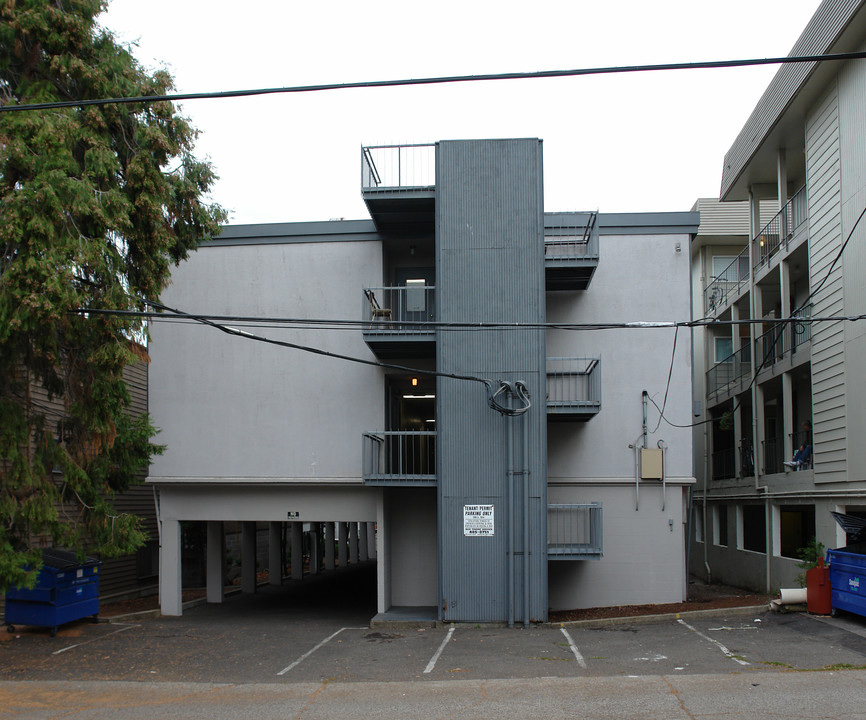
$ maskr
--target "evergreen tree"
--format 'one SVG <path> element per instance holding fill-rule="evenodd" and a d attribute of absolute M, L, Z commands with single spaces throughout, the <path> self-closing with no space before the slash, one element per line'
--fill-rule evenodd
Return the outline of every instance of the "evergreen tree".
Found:
<path fill-rule="evenodd" d="M 79 312 L 83 309 L 144 310 L 142 298 L 155 299 L 168 282 L 170 269 L 202 241 L 218 233 L 225 211 L 205 198 L 216 177 L 210 165 L 191 156 L 196 132 L 169 102 L 104 105 L 60 109 L 7 111 L 10 106 L 43 102 L 160 95 L 173 90 L 172 79 L 166 71 L 148 72 L 96 20 L 107 4 L 104 0 L 0 0 L 0 588 L 33 583 L 40 561 L 40 542 L 113 556 L 131 552 L 145 540 L 138 517 L 116 513 L 111 498 L 131 485 L 159 447 L 151 443 L 154 430 L 147 416 L 132 418 L 128 411 L 130 397 L 122 376 L 124 365 L 147 356 L 134 339 L 147 331 L 139 318 Z"/>

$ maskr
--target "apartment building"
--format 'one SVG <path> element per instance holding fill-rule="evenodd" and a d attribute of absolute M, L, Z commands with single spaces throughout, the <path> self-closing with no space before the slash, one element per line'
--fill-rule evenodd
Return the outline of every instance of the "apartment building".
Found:
<path fill-rule="evenodd" d="M 654 323 L 689 319 L 689 243 L 697 228 L 697 213 L 544 212 L 541 140 L 446 140 L 431 145 L 368 147 L 361 152 L 361 189 L 371 220 L 231 226 L 177 267 L 163 302 L 189 315 L 171 314 L 152 324 L 150 408 L 167 452 L 153 460 L 148 481 L 158 493 L 161 529 L 161 607 L 168 616 L 181 613 L 181 521 L 207 524 L 208 601 L 222 602 L 225 523 L 241 523 L 242 589 L 256 592 L 256 531 L 267 528 L 270 583 L 282 583 L 286 552 L 299 557 L 303 531 L 310 536 L 310 571 L 337 569 L 366 553 L 377 562 L 377 610 L 384 616 L 408 607 L 442 621 L 527 623 L 546 620 L 550 609 L 679 601 L 685 598 L 690 490 L 694 484 L 691 430 L 661 423 L 654 401 L 673 417 L 691 415 L 691 354 L 685 331 Z"/>
<path fill-rule="evenodd" d="M 795 583 L 797 552 L 815 538 L 826 547 L 843 547 L 848 540 L 830 513 L 863 514 L 866 509 L 866 448 L 862 441 L 866 391 L 856 379 L 866 365 L 863 323 L 842 319 L 864 313 L 865 225 L 859 221 L 866 204 L 866 147 L 863 142 L 863 119 L 866 114 L 866 66 L 860 59 L 782 65 L 724 159 L 720 200 L 700 200 L 701 227 L 693 247 L 694 315 L 710 322 L 695 333 L 695 384 L 699 418 L 707 423 L 696 427 L 698 501 L 691 569 L 715 580 L 767 590 Z M 825 0 L 791 50 L 792 57 L 861 51 L 866 47 L 866 8 L 861 0 Z"/>

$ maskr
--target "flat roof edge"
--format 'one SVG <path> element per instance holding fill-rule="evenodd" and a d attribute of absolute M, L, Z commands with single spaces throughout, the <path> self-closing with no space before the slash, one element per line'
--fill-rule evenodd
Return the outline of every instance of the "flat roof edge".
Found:
<path fill-rule="evenodd" d="M 379 239 L 379 235 L 372 220 L 335 220 L 327 221 L 248 224 L 229 225 L 223 226 L 221 233 L 209 241 L 202 243 L 200 247 L 235 245 L 255 245 L 312 242 L 341 242 L 371 240 Z"/>
<path fill-rule="evenodd" d="M 627 234 L 696 234 L 700 223 L 700 212 L 656 212 L 634 213 L 599 213 L 599 233 L 604 235 Z"/>

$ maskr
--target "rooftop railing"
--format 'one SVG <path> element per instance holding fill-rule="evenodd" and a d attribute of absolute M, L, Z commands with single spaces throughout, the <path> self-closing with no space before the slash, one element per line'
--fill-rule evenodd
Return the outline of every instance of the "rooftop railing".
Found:
<path fill-rule="evenodd" d="M 551 216 L 545 220 L 544 238 L 545 248 L 545 260 L 551 262 L 567 262 L 572 260 L 593 259 L 598 259 L 599 252 L 597 218 L 597 213 L 563 213 L 560 222 L 559 215 Z"/>
<path fill-rule="evenodd" d="M 409 145 L 383 145 L 362 147 L 361 179 L 362 191 L 390 189 L 427 189 L 435 187 L 436 170 L 435 151 L 435 144 L 411 144 Z"/>
<path fill-rule="evenodd" d="M 572 559 L 599 559 L 603 552 L 602 503 L 587 503 L 585 504 L 549 504 L 547 524 L 548 530 L 548 558 L 565 560 Z"/>

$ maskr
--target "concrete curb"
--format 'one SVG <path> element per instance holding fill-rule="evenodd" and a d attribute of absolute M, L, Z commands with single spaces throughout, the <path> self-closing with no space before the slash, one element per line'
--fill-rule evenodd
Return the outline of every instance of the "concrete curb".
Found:
<path fill-rule="evenodd" d="M 684 611 L 677 613 L 667 613 L 651 615 L 605 618 L 553 623 L 544 624 L 550 627 L 569 627 L 593 629 L 619 625 L 642 624 L 647 624 L 661 621 L 694 618 L 749 615 L 770 612 L 769 604 L 754 606 L 738 606 L 734 607 Z"/>

